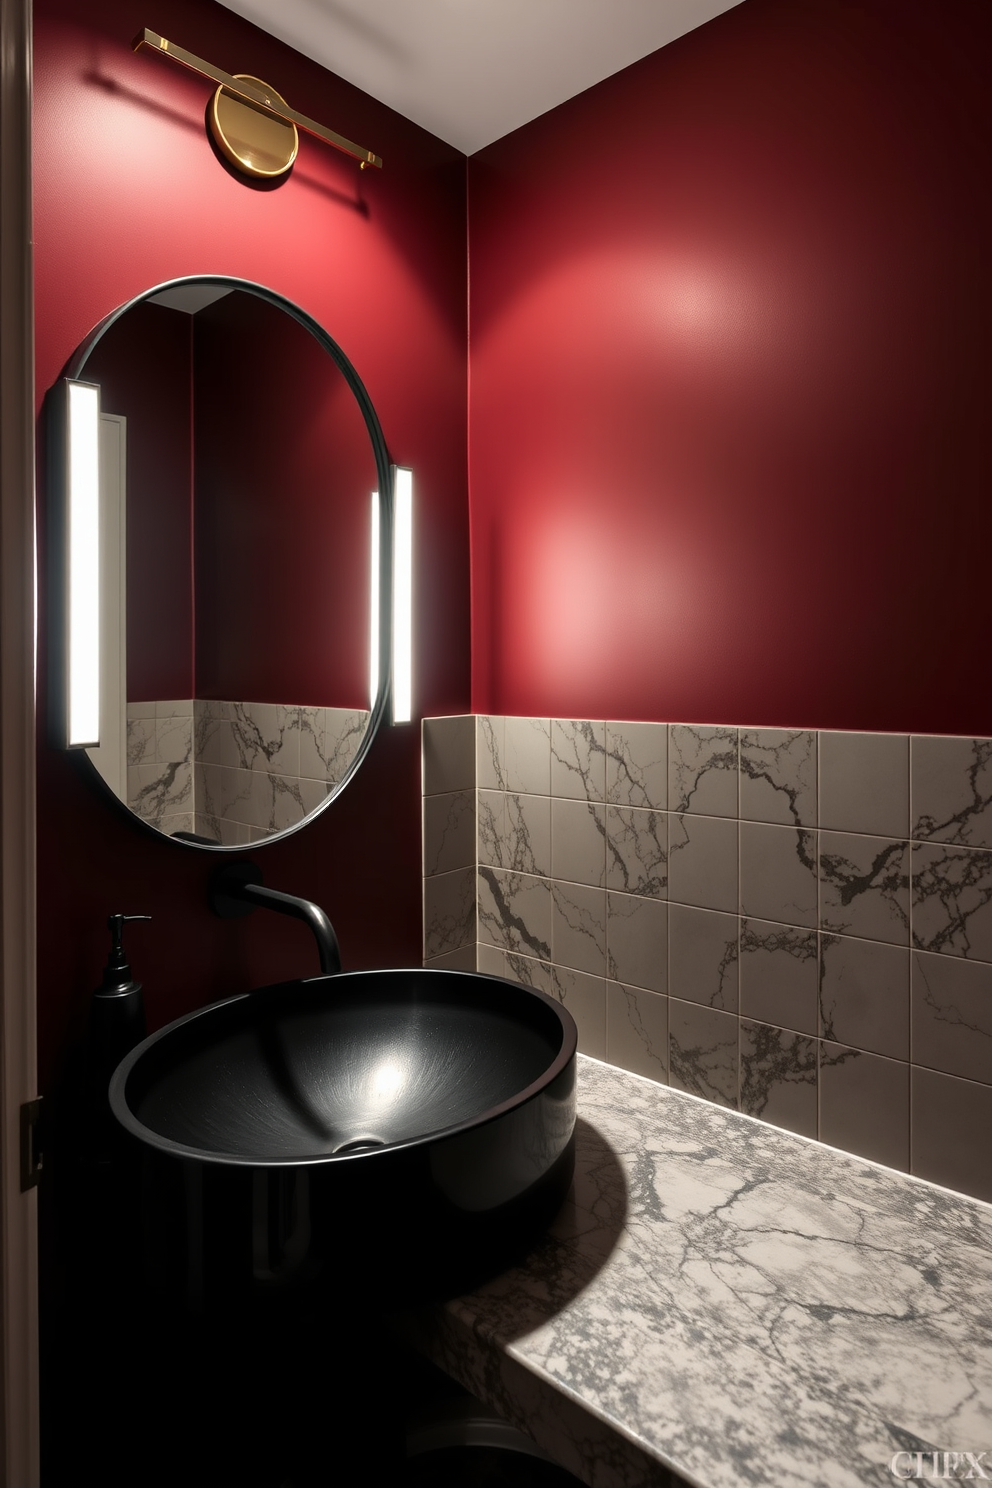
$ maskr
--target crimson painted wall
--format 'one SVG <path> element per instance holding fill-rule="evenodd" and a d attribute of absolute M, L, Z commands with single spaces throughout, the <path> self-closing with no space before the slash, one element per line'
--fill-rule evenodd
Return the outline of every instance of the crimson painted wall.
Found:
<path fill-rule="evenodd" d="M 190 424 L 192 327 L 190 316 L 161 306 L 138 305 L 104 334 L 81 374 L 84 379 L 101 384 L 101 410 L 126 417 L 128 481 L 134 494 L 127 511 L 127 695 L 132 702 L 193 697 L 192 574 L 190 532 L 192 449 Z"/>
<path fill-rule="evenodd" d="M 223 698 L 355 708 L 368 708 L 368 631 L 370 550 L 370 494 L 377 486 L 374 453 L 360 408 L 342 373 L 311 334 L 283 311 L 250 294 L 235 292 L 194 314 L 143 301 L 105 332 L 81 375 L 102 385 L 102 408 L 127 418 L 128 511 L 127 664 L 129 701 L 187 698 Z"/>
<path fill-rule="evenodd" d="M 281 310 L 256 297 L 241 293 L 228 295 L 195 314 L 194 333 L 196 697 L 362 709 L 369 707 L 370 501 L 378 483 L 373 447 L 358 403 L 339 368 L 309 332 Z"/>
<path fill-rule="evenodd" d="M 469 707 L 468 576 L 465 423 L 465 161 L 454 150 L 209 0 L 159 0 L 154 18 L 140 0 L 36 0 L 35 172 L 38 405 L 81 340 L 109 310 L 156 283 L 187 274 L 222 273 L 260 281 L 300 304 L 334 336 L 358 369 L 380 416 L 392 458 L 415 469 L 418 510 L 416 702 L 423 713 L 459 712 Z M 305 926 L 271 914 L 228 923 L 214 919 L 207 904 L 208 879 L 219 858 L 146 833 L 104 797 L 79 760 L 41 743 L 38 780 L 40 1089 L 51 1095 L 79 1042 L 106 951 L 105 916 L 114 911 L 151 913 L 152 924 L 131 927 L 130 946 L 153 1028 L 195 1006 L 240 988 L 316 971 L 316 952 Z M 318 820 L 289 840 L 252 851 L 270 884 L 318 900 L 335 921 L 346 967 L 419 963 L 421 952 L 419 728 L 383 729 L 357 778 Z M 291 178 L 275 190 L 255 190 L 236 179 L 214 156 L 203 129 L 208 87 L 190 74 L 155 57 L 132 55 L 129 40 L 151 19 L 161 32 L 220 65 L 268 78 L 300 109 L 382 154 L 383 174 L 360 174 L 355 163 L 304 137 Z"/>
<path fill-rule="evenodd" d="M 988 612 L 992 526 L 989 474 L 988 0 L 765 0 L 748 1 L 484 150 L 470 160 L 470 497 L 473 567 L 473 707 L 495 713 L 992 734 Z"/>

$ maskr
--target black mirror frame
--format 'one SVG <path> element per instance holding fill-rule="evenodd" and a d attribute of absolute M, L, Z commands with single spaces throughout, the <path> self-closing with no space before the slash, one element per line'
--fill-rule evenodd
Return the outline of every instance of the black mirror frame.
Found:
<path fill-rule="evenodd" d="M 334 361 L 357 400 L 371 440 L 378 481 L 379 511 L 379 687 L 362 741 L 342 780 L 335 783 L 321 804 L 295 824 L 251 844 L 252 852 L 292 835 L 321 815 L 351 780 L 364 759 L 390 706 L 391 668 L 393 536 L 393 470 L 382 429 L 367 390 L 345 353 L 315 319 L 293 302 L 265 286 L 233 276 L 215 275 L 192 275 L 165 281 L 128 300 L 102 319 L 68 361 L 58 380 L 60 388 L 66 379 L 82 380 L 87 361 L 107 331 L 131 309 L 163 292 L 195 284 L 248 292 L 289 315 L 308 331 Z M 50 671 L 53 684 L 49 710 L 56 727 L 65 707 L 60 682 L 65 676 L 61 615 L 65 599 L 61 589 L 66 536 L 62 398 L 49 396 L 46 402 L 49 426 L 50 508 L 54 517 L 51 533 L 51 551 L 55 561 L 49 565 Z M 244 855 L 246 845 L 194 842 L 164 833 L 132 811 L 105 781 L 82 746 L 70 752 L 86 760 L 84 767 L 100 788 L 146 834 L 187 849 Z M 56 747 L 67 747 L 60 738 Z"/>

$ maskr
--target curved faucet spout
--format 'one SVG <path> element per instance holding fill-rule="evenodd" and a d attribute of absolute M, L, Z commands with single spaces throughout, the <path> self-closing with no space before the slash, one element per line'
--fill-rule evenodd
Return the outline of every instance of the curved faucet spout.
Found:
<path fill-rule="evenodd" d="M 323 974 L 337 974 L 342 970 L 338 941 L 332 925 L 326 913 L 313 902 L 254 883 L 245 883 L 241 890 L 241 896 L 247 901 L 299 919 L 308 924 L 316 940 L 321 968 Z"/>
<path fill-rule="evenodd" d="M 316 940 L 322 974 L 335 975 L 341 972 L 340 950 L 334 929 L 326 913 L 313 901 L 265 887 L 260 870 L 249 861 L 226 865 L 215 875 L 211 888 L 211 903 L 215 913 L 221 918 L 238 918 L 250 913 L 255 906 L 262 906 L 304 921 L 310 928 Z"/>

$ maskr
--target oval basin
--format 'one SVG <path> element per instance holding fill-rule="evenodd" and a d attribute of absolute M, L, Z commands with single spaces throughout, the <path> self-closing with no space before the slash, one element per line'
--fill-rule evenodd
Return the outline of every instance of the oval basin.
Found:
<path fill-rule="evenodd" d="M 496 1270 L 531 1244 L 559 1208 L 571 1178 L 574 1156 L 576 1026 L 557 1001 L 518 983 L 474 973 L 415 969 L 348 973 L 277 984 L 219 1002 L 181 1019 L 145 1040 L 124 1059 L 110 1083 L 111 1106 L 139 1158 L 145 1280 L 197 1306 L 286 1289 L 376 1285 L 391 1301 L 449 1292 Z"/>

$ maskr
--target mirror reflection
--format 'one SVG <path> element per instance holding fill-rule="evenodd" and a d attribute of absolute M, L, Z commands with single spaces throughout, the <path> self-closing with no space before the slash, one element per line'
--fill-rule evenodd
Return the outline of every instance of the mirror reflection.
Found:
<path fill-rule="evenodd" d="M 188 280 L 133 305 L 104 331 L 74 375 L 101 388 L 101 427 L 103 656 L 100 746 L 87 752 L 108 786 L 136 814 L 160 831 L 236 847 L 293 828 L 328 800 L 352 768 L 369 728 L 371 505 L 379 480 L 372 440 L 356 395 L 327 350 L 285 310 L 246 289 Z"/>

